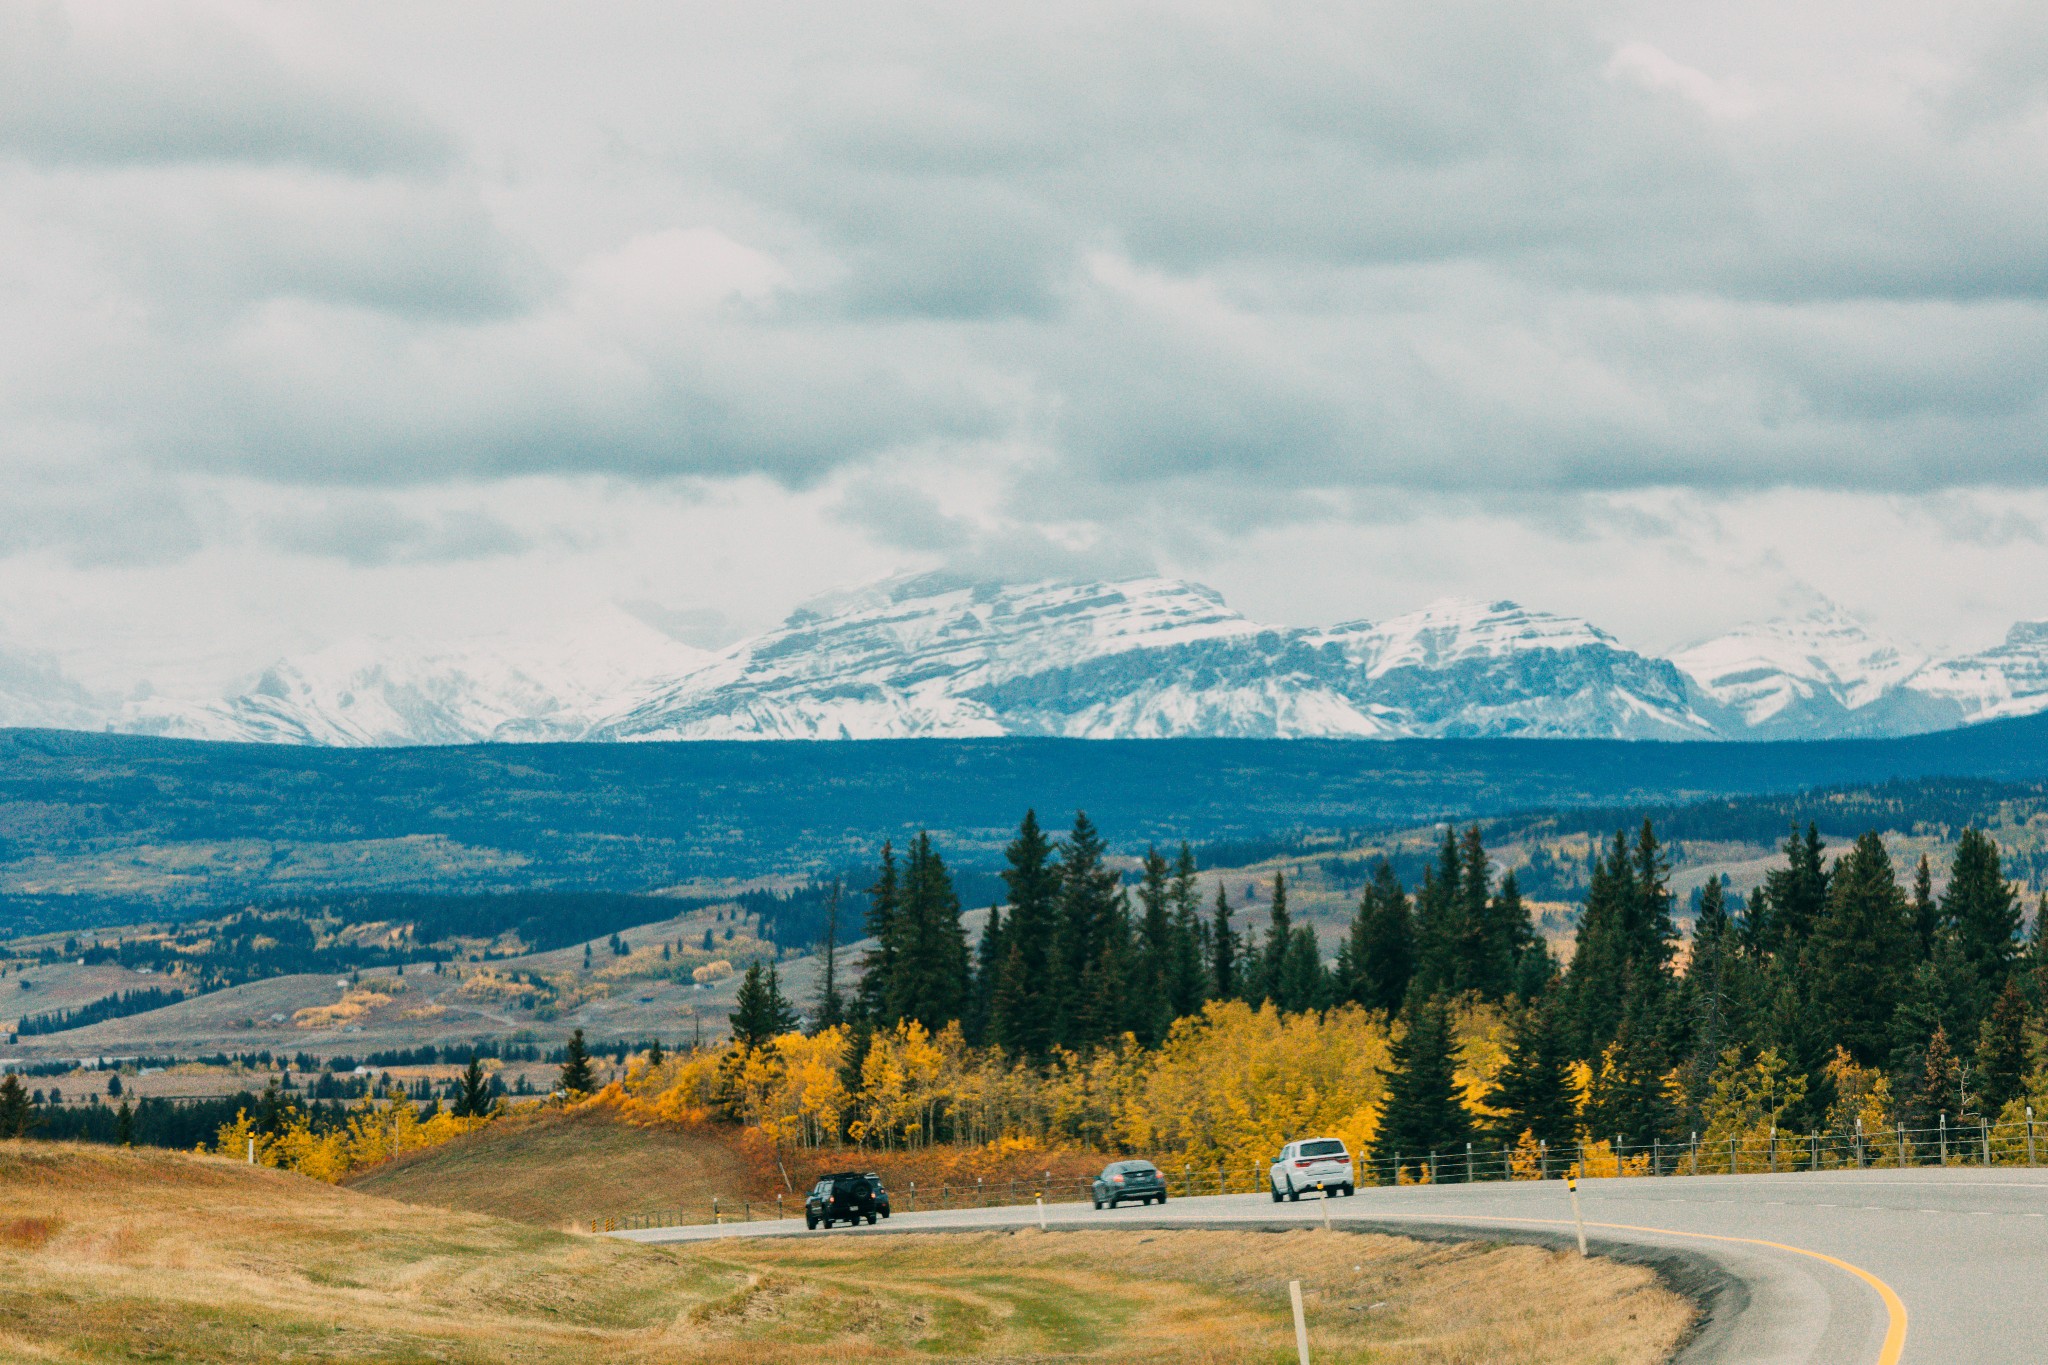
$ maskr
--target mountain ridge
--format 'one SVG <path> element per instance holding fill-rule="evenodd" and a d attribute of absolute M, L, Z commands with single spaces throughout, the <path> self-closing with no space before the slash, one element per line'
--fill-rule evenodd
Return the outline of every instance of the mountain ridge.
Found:
<path fill-rule="evenodd" d="M 2048 710 L 2048 622 L 2018 622 L 1997 647 L 1937 660 L 1882 639 L 1834 604 L 1726 633 L 1663 658 L 1630 649 L 1591 622 L 1498 599 L 1447 597 L 1389 619 L 1303 628 L 1250 621 L 1208 586 L 1169 577 L 1010 583 L 940 572 L 893 577 L 808 601 L 776 627 L 712 653 L 682 644 L 628 612 L 608 607 L 566 635 L 456 640 L 426 648 L 403 640 L 353 639 L 278 662 L 231 695 L 209 700 L 143 695 L 115 704 L 91 697 L 37 656 L 15 652 L 17 687 L 0 666 L 0 722 L 188 738 L 355 747 L 483 742 L 1048 737 L 1805 739 L 1921 733 Z"/>

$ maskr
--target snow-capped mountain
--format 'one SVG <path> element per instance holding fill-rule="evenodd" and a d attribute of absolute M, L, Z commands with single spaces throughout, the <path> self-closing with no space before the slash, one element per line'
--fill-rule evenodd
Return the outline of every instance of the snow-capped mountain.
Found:
<path fill-rule="evenodd" d="M 591 732 L 604 739 L 759 738 L 856 738 L 1020 734 L 1076 737 L 1522 735 L 1705 736 L 1711 731 L 1687 706 L 1685 680 L 1671 665 L 1632 653 L 1589 624 L 1500 603 L 1448 600 L 1389 622 L 1308 629 L 1260 626 L 1232 610 L 1210 589 L 1171 579 L 1142 579 L 1116 583 L 1004 585 L 938 574 L 894 579 L 860 593 L 814 602 L 776 630 L 730 648 L 715 662 L 643 697 Z"/>
<path fill-rule="evenodd" d="M 126 704 L 113 727 L 121 730 L 185 738 L 350 746 L 578 739 L 625 694 L 703 665 L 710 655 L 672 639 L 615 609 L 567 635 L 540 639 L 486 637 L 426 651 L 399 641 L 359 637 L 272 665 L 246 690 L 219 701 L 196 702 L 154 696 Z"/>
<path fill-rule="evenodd" d="M 1924 698 L 1931 718 L 1939 723 L 1927 728 L 2032 714 L 2048 709 L 2048 620 L 2015 623 L 2001 644 L 1978 653 L 1933 663 L 1910 678 L 1910 689 Z M 1952 708 L 1944 718 L 1941 707 Z"/>
<path fill-rule="evenodd" d="M 1680 652 L 1672 660 L 1695 682 L 1697 706 L 1723 734 L 1742 737 L 1807 739 L 1847 735 L 1880 735 L 1924 732 L 2048 710 L 2048 621 L 2015 624 L 2003 644 L 1975 654 L 1935 661 L 1878 637 L 1837 606 L 1824 604 L 1799 617 L 1747 627 Z"/>
<path fill-rule="evenodd" d="M 143 695 L 119 705 L 87 692 L 42 657 L 0 649 L 0 724 L 105 729 L 191 738 L 349 746 L 505 741 L 1059 736 L 1080 738 L 1243 737 L 1415 737 L 1812 738 L 1921 732 L 2048 709 L 2048 621 L 2018 624 L 1998 647 L 1936 662 L 1875 636 L 1848 614 L 1827 604 L 1795 618 L 1744 628 L 1662 659 L 1629 650 L 1590 623 L 1498 601 L 1448 599 L 1388 620 L 1312 628 L 1264 626 L 1231 609 L 1213 589 L 1175 579 L 1007 584 L 940 573 L 902 577 L 809 602 L 776 628 L 713 654 L 687 646 L 622 610 L 606 607 L 571 633 L 492 637 L 422 646 L 366 637 L 282 660 L 222 699 Z"/>
<path fill-rule="evenodd" d="M 0 727 L 38 727 L 84 729 L 101 728 L 109 703 L 66 675 L 56 660 L 42 654 L 0 643 Z"/>
<path fill-rule="evenodd" d="M 1878 717 L 1872 709 L 1926 664 L 1926 658 L 1874 635 L 1852 616 L 1828 602 L 1804 614 L 1741 629 L 1682 651 L 1671 659 L 1712 703 L 1701 709 L 1725 708 L 1722 727 L 1760 738 L 1803 738 L 1867 731 Z"/>

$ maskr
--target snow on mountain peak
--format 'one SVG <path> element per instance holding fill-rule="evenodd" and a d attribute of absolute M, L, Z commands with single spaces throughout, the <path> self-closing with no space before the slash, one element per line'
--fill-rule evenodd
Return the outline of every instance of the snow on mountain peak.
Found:
<path fill-rule="evenodd" d="M 1529 610 L 1512 601 L 1449 596 L 1361 631 L 1371 650 L 1370 671 L 1374 677 L 1402 667 L 1435 668 L 1469 657 L 1490 657 L 1531 650 L 1570 650 L 1588 647 L 1620 649 L 1613 637 L 1582 620 Z"/>
<path fill-rule="evenodd" d="M 74 686 L 46 660 L 0 651 L 0 722 L 114 729 L 185 737 L 331 745 L 379 745 L 563 739 L 820 738 L 1035 735 L 1083 738 L 1552 736 L 1638 738 L 1781 737 L 1905 733 L 2048 709 L 2048 621 L 2020 622 L 1992 649 L 1933 663 L 1882 639 L 1833 603 L 1705 641 L 1668 660 L 1639 654 L 1588 622 L 1499 600 L 1449 597 L 1387 620 L 1309 629 L 1249 621 L 1206 586 L 1167 577 L 1012 583 L 942 573 L 903 575 L 803 603 L 780 626 L 711 654 L 679 642 L 631 611 L 603 608 L 565 627 L 428 643 L 364 636 L 280 660 L 222 700 L 191 700 L 142 691 L 120 706 Z"/>
<path fill-rule="evenodd" d="M 1825 599 L 1803 614 L 1747 626 L 1680 651 L 1672 660 L 1707 695 L 1737 712 L 1748 726 L 1761 726 L 1778 719 L 1812 725 L 1815 711 L 1851 712 L 1873 705 L 1927 664 L 1926 656 L 1902 648 L 1870 631 L 1859 619 Z"/>

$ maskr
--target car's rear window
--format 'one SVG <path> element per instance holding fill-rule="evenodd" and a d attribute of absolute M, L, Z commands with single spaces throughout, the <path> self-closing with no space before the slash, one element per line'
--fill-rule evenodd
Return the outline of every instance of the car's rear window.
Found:
<path fill-rule="evenodd" d="M 1126 1164 L 1123 1169 L 1128 1173 L 1139 1174 L 1147 1174 L 1154 1173 L 1155 1169 L 1150 1163 L 1142 1162 L 1132 1162 Z"/>
<path fill-rule="evenodd" d="M 1300 1150 L 1304 1158 L 1339 1155 L 1345 1151 L 1342 1143 L 1336 1140 L 1320 1140 L 1303 1143 Z"/>

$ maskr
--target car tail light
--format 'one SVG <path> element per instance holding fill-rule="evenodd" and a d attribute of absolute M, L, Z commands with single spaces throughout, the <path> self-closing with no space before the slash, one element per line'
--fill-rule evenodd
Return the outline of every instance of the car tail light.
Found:
<path fill-rule="evenodd" d="M 1307 1159 L 1299 1159 L 1294 1163 L 1297 1168 L 1306 1168 L 1316 1164 L 1313 1160 Z"/>
<path fill-rule="evenodd" d="M 1351 1158 L 1347 1155 L 1339 1155 L 1333 1159 L 1340 1164 L 1350 1164 Z"/>

